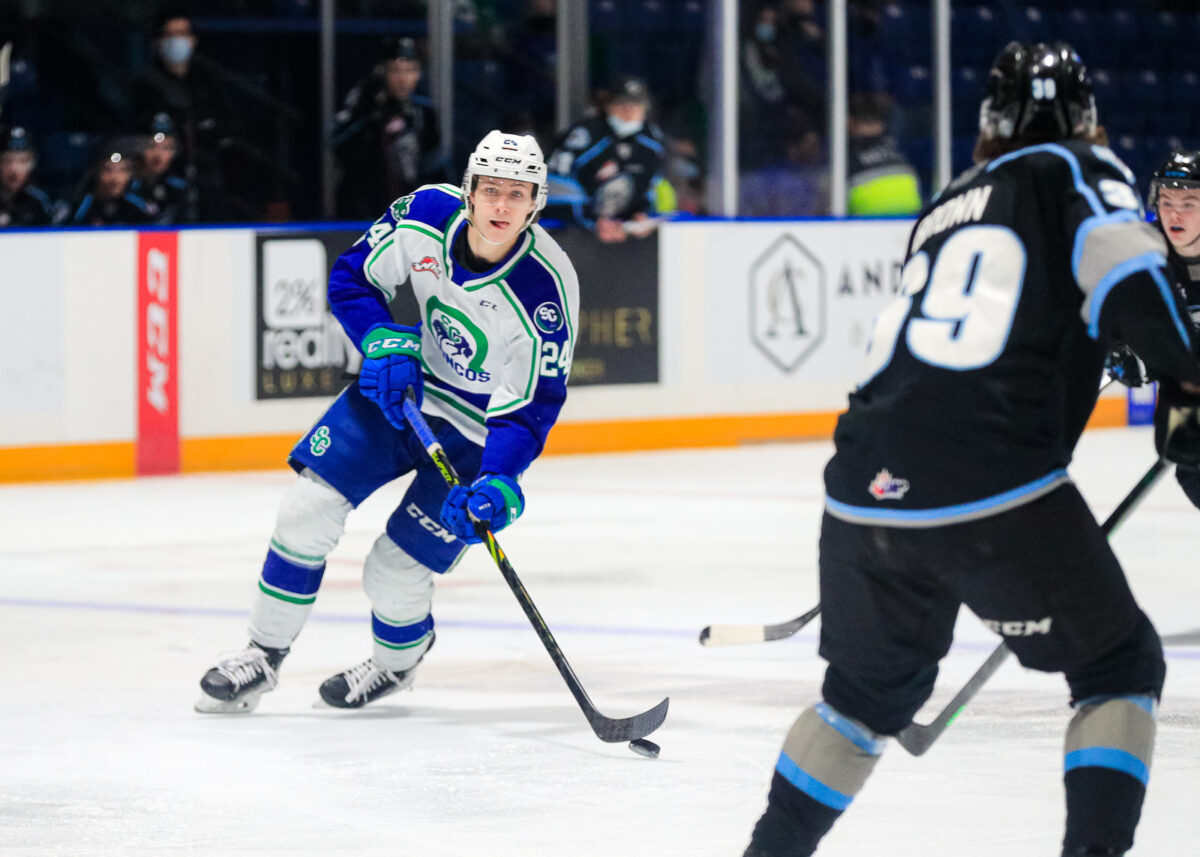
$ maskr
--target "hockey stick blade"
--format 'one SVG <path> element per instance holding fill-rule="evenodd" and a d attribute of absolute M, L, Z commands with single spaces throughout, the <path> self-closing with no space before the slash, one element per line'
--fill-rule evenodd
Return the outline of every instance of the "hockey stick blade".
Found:
<path fill-rule="evenodd" d="M 593 706 L 584 709 L 585 715 L 594 732 L 600 740 L 611 743 L 620 743 L 646 737 L 659 728 L 666 719 L 669 703 L 669 696 L 651 709 L 628 718 L 616 719 L 607 717 L 599 713 Z"/>
<path fill-rule="evenodd" d="M 578 679 L 542 616 L 491 531 L 483 522 L 474 521 L 476 533 L 492 558 L 597 737 L 603 741 L 612 743 L 625 742 L 645 737 L 655 731 L 664 722 L 669 704 L 669 696 L 650 709 L 632 717 L 621 719 L 607 717 L 599 712 Z M 462 484 L 450 460 L 417 407 L 413 390 L 409 388 L 402 407 L 407 421 L 449 487 Z"/>
<path fill-rule="evenodd" d="M 928 724 L 911 723 L 896 735 L 897 740 L 904 749 L 914 756 L 922 756 L 962 712 L 970 701 L 1003 663 L 1011 652 L 1008 646 L 1002 642 L 943 710 Z M 1158 458 L 1102 524 L 1101 531 L 1109 539 L 1171 465 L 1164 458 Z"/>
<path fill-rule="evenodd" d="M 903 729 L 896 737 L 898 742 L 906 751 L 915 756 L 923 755 L 949 726 L 962 712 L 970 701 L 1005 661 L 1011 652 L 1007 644 L 1001 643 L 942 711 L 928 724 L 913 723 Z"/>
<path fill-rule="evenodd" d="M 821 608 L 819 602 L 813 609 L 790 621 L 773 625 L 753 625 L 719 624 L 707 626 L 699 633 L 699 643 L 707 647 L 749 644 L 784 639 L 793 635 L 807 625 L 819 614 Z"/>

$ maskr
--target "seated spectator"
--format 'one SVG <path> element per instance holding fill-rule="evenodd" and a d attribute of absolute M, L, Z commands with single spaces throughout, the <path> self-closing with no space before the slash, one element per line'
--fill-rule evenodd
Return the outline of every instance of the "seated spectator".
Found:
<path fill-rule="evenodd" d="M 92 170 L 86 191 L 70 220 L 72 226 L 143 225 L 153 223 L 159 212 L 157 205 L 132 192 L 133 174 L 132 160 L 128 155 L 129 146 L 109 146 L 102 150 L 103 154 L 96 162 Z"/>
<path fill-rule="evenodd" d="M 551 181 L 551 204 L 568 218 L 591 229 L 605 243 L 621 242 L 630 234 L 646 234 L 636 224 L 659 212 L 654 203 L 654 197 L 666 157 L 666 139 L 659 127 L 648 120 L 650 97 L 645 82 L 633 77 L 622 77 L 616 82 L 602 114 L 584 118 L 566 130 L 557 141 L 548 163 Z"/>
<path fill-rule="evenodd" d="M 14 127 L 6 130 L 0 130 L 0 227 L 34 227 L 51 225 L 62 216 L 61 206 L 31 182 L 36 163 L 36 152 L 33 141 L 24 128 Z"/>
<path fill-rule="evenodd" d="M 191 187 L 179 168 L 177 161 L 178 146 L 173 123 L 170 116 L 164 112 L 154 116 L 136 162 L 135 179 L 130 191 L 158 208 L 158 213 L 153 221 L 157 224 L 166 224 L 195 222 L 195 215 Z"/>
<path fill-rule="evenodd" d="M 539 140 L 551 140 L 555 133 L 557 86 L 556 64 L 558 53 L 556 24 L 557 0 L 524 0 L 523 12 L 520 18 L 508 27 L 504 35 L 501 59 L 507 70 L 508 88 L 504 95 L 505 120 L 501 123 L 504 128 L 532 134 Z"/>
<path fill-rule="evenodd" d="M 202 62 L 195 53 L 197 41 L 188 16 L 181 11 L 171 10 L 160 16 L 154 40 L 154 55 L 151 65 L 134 78 L 132 127 L 147 126 L 155 114 L 165 113 L 171 116 L 175 125 L 185 174 L 193 176 L 198 189 L 200 219 L 207 221 L 221 220 L 227 216 L 221 161 L 223 151 L 238 134 L 238 123 L 227 83 L 219 78 L 211 63 Z"/>
<path fill-rule="evenodd" d="M 888 98 L 881 95 L 856 95 L 851 97 L 848 108 L 848 126 L 847 213 L 855 216 L 908 215 L 919 213 L 922 206 L 919 180 L 916 171 L 899 150 L 893 137 L 887 133 Z"/>
<path fill-rule="evenodd" d="M 739 179 L 739 214 L 748 217 L 802 217 L 827 215 L 829 210 L 828 171 L 819 135 L 807 127 L 807 123 L 794 115 L 785 114 L 780 120 L 784 127 L 786 142 L 783 160 L 758 169 L 744 172 Z"/>
<path fill-rule="evenodd" d="M 405 37 L 386 39 L 376 69 L 351 89 L 335 119 L 332 140 L 339 166 L 337 213 L 341 218 L 370 220 L 393 201 L 424 184 L 443 182 L 450 179 L 441 150 L 441 137 L 438 117 L 431 100 L 415 93 L 422 74 L 422 63 L 415 40 Z"/>

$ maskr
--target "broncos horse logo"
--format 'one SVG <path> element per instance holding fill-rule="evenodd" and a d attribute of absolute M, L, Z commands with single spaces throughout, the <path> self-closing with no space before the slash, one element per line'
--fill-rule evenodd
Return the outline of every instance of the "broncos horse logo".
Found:
<path fill-rule="evenodd" d="M 475 351 L 470 343 L 457 328 L 447 324 L 445 319 L 434 319 L 431 325 L 441 348 L 449 357 L 461 356 L 469 360 Z"/>

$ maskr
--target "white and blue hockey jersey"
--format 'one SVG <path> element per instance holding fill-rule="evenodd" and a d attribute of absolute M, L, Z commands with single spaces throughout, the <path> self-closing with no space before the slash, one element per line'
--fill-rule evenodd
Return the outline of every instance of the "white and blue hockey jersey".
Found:
<path fill-rule="evenodd" d="M 539 455 L 564 402 L 575 341 L 578 310 L 578 278 L 568 258 L 551 236 L 536 224 L 524 232 L 511 252 L 489 271 L 474 274 L 456 260 L 452 247 L 469 222 L 461 189 L 443 184 L 425 186 L 395 202 L 336 263 L 330 277 L 329 298 L 333 312 L 353 342 L 360 343 L 372 325 L 394 321 L 387 305 L 401 289 L 410 287 L 420 306 L 424 379 L 423 412 L 446 419 L 468 439 L 485 447 L 480 471 L 517 476 Z M 402 323 L 414 324 L 416 319 L 396 319 Z"/>

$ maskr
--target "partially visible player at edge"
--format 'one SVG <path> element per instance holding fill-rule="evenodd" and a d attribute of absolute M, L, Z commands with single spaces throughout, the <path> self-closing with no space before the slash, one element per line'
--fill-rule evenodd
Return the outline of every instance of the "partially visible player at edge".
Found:
<path fill-rule="evenodd" d="M 347 515 L 379 487 L 415 470 L 413 480 L 366 558 L 363 573 L 364 589 L 371 603 L 372 654 L 366 661 L 326 680 L 318 692 L 333 707 L 356 708 L 412 684 L 415 668 L 434 642 L 433 575 L 449 572 L 475 537 L 471 515 L 496 532 L 517 519 L 525 503 L 517 479 L 539 454 L 564 402 L 578 310 L 578 281 L 571 263 L 559 246 L 535 221 L 546 200 L 547 167 L 534 137 L 491 131 L 471 154 L 461 186 L 427 185 L 399 199 L 335 263 L 327 290 L 334 314 L 364 355 L 360 378 L 346 388 L 290 453 L 289 463 L 300 475 L 283 499 L 257 586 L 247 648 L 220 661 L 202 677 L 197 711 L 242 712 L 254 709 L 262 693 L 275 688 L 280 665 L 304 625 L 320 586 L 327 556 L 343 535 Z M 402 402 L 411 385 L 429 424 L 465 483 L 450 492 L 403 416 Z M 400 288 L 413 289 L 421 317 L 398 325 L 388 307 Z"/>
<path fill-rule="evenodd" d="M 1167 239 L 1169 268 L 1192 318 L 1193 326 L 1200 329 L 1200 151 L 1177 150 L 1171 153 L 1154 172 L 1150 182 L 1147 205 L 1156 215 L 1156 224 Z M 1109 373 L 1125 384 L 1134 388 L 1149 381 L 1142 363 L 1125 344 L 1116 345 L 1110 356 Z M 1193 504 L 1200 508 L 1200 472 L 1193 468 L 1181 467 L 1176 469 L 1176 479 Z"/>
<path fill-rule="evenodd" d="M 1067 813 L 1063 855 L 1122 855 L 1131 847 L 1145 792 L 1165 668 L 1159 636 L 1130 593 L 1123 571 L 1066 468 L 1095 402 L 1108 346 L 1118 337 L 1134 346 L 1176 399 L 1184 382 L 1199 391 L 1200 375 L 1187 316 L 1170 285 L 1163 238 L 1146 223 L 1130 172 L 1106 146 L 1084 65 L 1068 44 L 1012 44 L 999 53 L 988 79 L 973 167 L 953 180 L 924 210 L 911 233 L 899 298 L 877 318 L 868 350 L 866 374 L 834 432 L 835 452 L 825 471 L 827 496 L 820 541 L 821 654 L 828 662 L 820 703 L 802 712 L 786 738 L 772 778 L 767 807 L 754 830 L 746 857 L 810 856 L 871 775 L 889 737 L 909 724 L 934 687 L 939 662 L 949 650 L 960 603 L 1001 633 L 1024 666 L 1065 675 L 1074 711 L 1066 730 L 1064 774 Z M 1189 442 L 1195 443 L 1195 410 L 1176 407 L 1174 415 L 1188 417 Z M 1185 437 L 1159 434 L 1169 458 Z"/>

